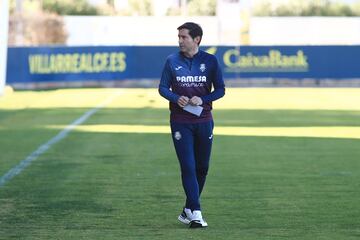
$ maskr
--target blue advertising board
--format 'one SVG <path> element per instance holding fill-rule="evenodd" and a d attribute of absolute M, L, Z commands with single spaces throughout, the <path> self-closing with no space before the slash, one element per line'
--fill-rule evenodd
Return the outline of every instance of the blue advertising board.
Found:
<path fill-rule="evenodd" d="M 230 48 L 219 48 L 216 54 L 222 64 L 225 76 L 231 78 L 243 77 L 250 78 L 260 78 L 264 77 L 296 79 L 306 78 L 323 79 L 325 78 L 330 79 L 360 78 L 360 68 L 358 64 L 357 59 L 360 53 L 360 46 L 268 46 L 245 46 L 238 48 L 234 47 Z"/>
<path fill-rule="evenodd" d="M 47 82 L 66 81 L 107 80 L 160 79 L 162 68 L 167 56 L 172 53 L 178 51 L 177 47 L 116 46 L 115 46 L 106 47 L 32 47 L 8 48 L 7 83 Z M 321 79 L 333 79 L 360 78 L 360 67 L 356 59 L 360 54 L 360 46 L 234 46 L 206 46 L 202 49 L 217 56 L 224 73 L 224 77 L 228 79 L 255 78 L 278 78 L 297 79 L 308 78 Z"/>

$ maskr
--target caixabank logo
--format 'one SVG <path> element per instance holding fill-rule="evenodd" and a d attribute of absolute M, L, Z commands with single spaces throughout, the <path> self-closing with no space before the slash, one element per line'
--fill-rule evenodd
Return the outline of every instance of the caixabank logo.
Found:
<path fill-rule="evenodd" d="M 218 49 L 215 47 L 210 47 L 205 51 L 218 56 L 219 60 L 223 60 L 224 72 L 229 73 L 236 73 L 240 72 L 244 73 L 269 72 L 309 72 L 309 66 L 308 57 L 302 49 L 295 49 L 284 51 L 280 49 L 272 48 L 263 49 L 259 52 L 259 48 L 256 48 L 256 52 L 252 51 L 249 47 L 243 49 L 242 47 L 228 48 L 221 47 Z"/>

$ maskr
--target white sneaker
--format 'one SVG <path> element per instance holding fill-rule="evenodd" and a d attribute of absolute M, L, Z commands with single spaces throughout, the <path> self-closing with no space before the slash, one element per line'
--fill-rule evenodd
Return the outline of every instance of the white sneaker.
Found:
<path fill-rule="evenodd" d="M 191 219 L 189 226 L 191 228 L 198 228 L 207 227 L 208 225 L 206 221 L 204 220 L 202 216 L 201 211 L 197 210 L 195 210 L 192 212 Z"/>
<path fill-rule="evenodd" d="M 178 220 L 183 223 L 187 225 L 191 222 L 191 217 L 192 213 L 190 209 L 184 208 L 183 209 L 182 213 L 178 216 Z"/>

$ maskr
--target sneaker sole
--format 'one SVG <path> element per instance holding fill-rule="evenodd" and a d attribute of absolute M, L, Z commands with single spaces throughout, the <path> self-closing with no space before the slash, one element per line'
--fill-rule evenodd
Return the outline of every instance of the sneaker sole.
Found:
<path fill-rule="evenodd" d="M 190 220 L 187 219 L 182 217 L 182 215 L 179 215 L 178 220 L 182 223 L 187 225 L 190 224 Z"/>
<path fill-rule="evenodd" d="M 208 227 L 207 223 L 204 224 L 204 225 L 199 222 L 195 220 L 193 221 L 191 221 L 189 225 L 189 228 L 203 228 Z"/>

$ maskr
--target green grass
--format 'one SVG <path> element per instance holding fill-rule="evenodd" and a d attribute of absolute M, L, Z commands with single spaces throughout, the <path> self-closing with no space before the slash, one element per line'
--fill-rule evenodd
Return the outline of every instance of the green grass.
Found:
<path fill-rule="evenodd" d="M 211 167 L 202 199 L 203 213 L 210 226 L 206 229 L 191 230 L 176 221 L 185 197 L 180 182 L 180 173 L 171 138 L 168 134 L 149 133 L 145 134 L 89 132 L 72 131 L 67 138 L 59 142 L 35 161 L 19 175 L 0 188 L 0 239 L 254 239 L 360 239 L 360 207 L 358 203 L 360 198 L 360 139 L 347 138 L 328 138 L 231 136 L 215 135 Z M 82 115 L 89 108 L 79 107 L 8 109 L 2 108 L 0 98 L 0 176 L 60 131 L 46 127 L 52 125 L 67 125 Z M 249 126 L 253 127 L 276 126 L 342 126 L 359 127 L 359 110 L 303 110 L 219 109 L 214 112 L 216 126 Z M 88 120 L 86 124 L 168 125 L 168 110 L 164 108 L 118 108 L 114 107 L 100 110 Z"/>

